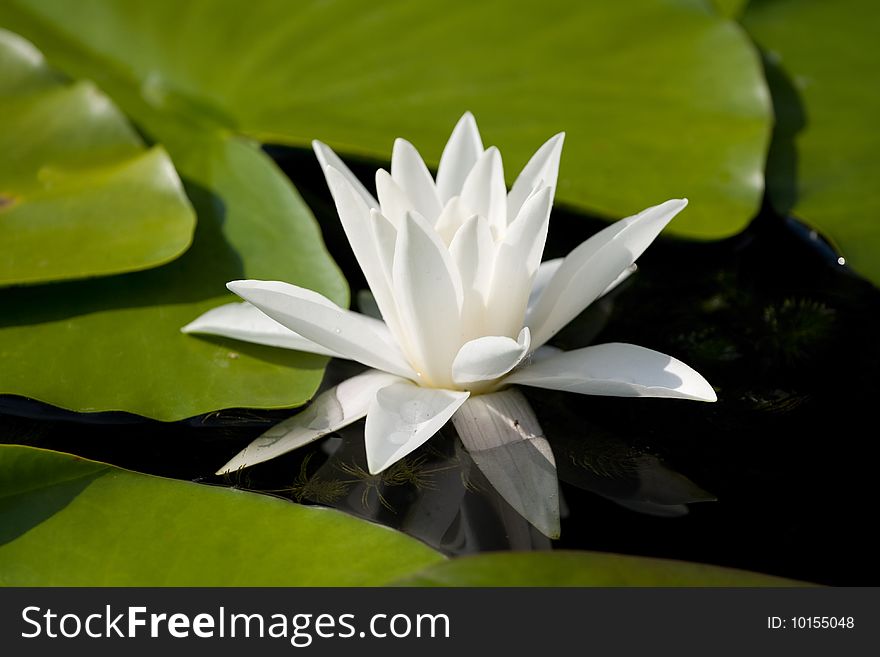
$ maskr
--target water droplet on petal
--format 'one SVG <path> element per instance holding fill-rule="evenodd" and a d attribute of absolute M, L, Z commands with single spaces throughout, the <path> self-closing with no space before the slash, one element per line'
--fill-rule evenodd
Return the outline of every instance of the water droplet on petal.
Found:
<path fill-rule="evenodd" d="M 838 264 L 842 266 L 846 264 L 846 262 L 845 258 L 841 256 L 842 257 L 838 257 L 837 262 Z"/>

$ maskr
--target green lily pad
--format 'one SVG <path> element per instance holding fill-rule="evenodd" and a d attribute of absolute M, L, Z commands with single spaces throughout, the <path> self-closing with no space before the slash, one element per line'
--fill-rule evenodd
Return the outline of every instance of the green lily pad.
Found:
<path fill-rule="evenodd" d="M 347 295 L 345 284 L 322 245 L 314 220 L 286 179 L 257 147 L 241 140 L 193 133 L 188 142 L 170 148 L 199 218 L 194 244 L 186 254 L 162 268 L 84 282 L 61 283 L 33 288 L 12 288 L 0 292 L 0 392 L 30 397 L 81 412 L 122 410 L 161 420 L 175 420 L 229 407 L 273 408 L 295 406 L 309 399 L 320 383 L 326 358 L 232 341 L 201 339 L 179 333 L 181 327 L 207 310 L 235 298 L 224 289 L 226 281 L 242 278 L 276 278 L 315 288 L 344 304 Z"/>
<path fill-rule="evenodd" d="M 718 12 L 722 15 L 729 18 L 737 18 L 742 13 L 749 1 L 750 0 L 712 0 L 713 4 Z"/>
<path fill-rule="evenodd" d="M 829 236 L 849 264 L 876 284 L 880 284 L 880 187 L 876 184 L 880 176 L 880 135 L 875 124 L 880 113 L 880 50 L 876 46 L 880 6 L 870 0 L 843 0 L 832 2 L 820 0 L 752 0 L 742 18 L 744 26 L 764 50 L 779 121 L 768 161 L 767 179 L 771 200 L 780 212 L 791 212 Z"/>
<path fill-rule="evenodd" d="M 307 507 L 263 495 L 139 474 L 70 455 L 32 448 L 0 445 L 0 586 L 346 586 L 379 585 L 444 559 L 422 543 L 397 532 L 332 510 Z"/>
<path fill-rule="evenodd" d="M 210 308 L 237 299 L 225 290 L 226 281 L 241 278 L 281 279 L 314 289 L 342 304 L 347 302 L 347 286 L 323 245 L 314 218 L 290 183 L 255 143 L 154 109 L 110 75 L 97 81 L 112 97 L 126 100 L 125 110 L 146 134 L 165 145 L 184 181 L 187 193 L 199 218 L 192 248 L 168 265 L 137 273 L 32 287 L 0 289 L 0 393 L 22 395 L 80 412 L 121 410 L 161 420 L 177 420 L 229 407 L 276 408 L 301 405 L 313 395 L 322 378 L 326 358 L 232 341 L 201 339 L 181 334 L 180 328 Z"/>
<path fill-rule="evenodd" d="M 565 586 L 582 587 L 605 586 L 648 586 L 659 587 L 682 586 L 734 586 L 757 587 L 804 586 L 804 583 L 751 572 L 686 562 L 594 552 L 554 551 L 555 552 L 501 553 L 471 556 L 436 564 L 400 580 L 395 584 L 407 586 L 469 586 L 478 587 L 501 586 Z"/>
<path fill-rule="evenodd" d="M 405 135 L 435 164 L 455 120 L 467 109 L 475 112 L 487 142 L 499 145 L 506 158 L 508 182 L 542 141 L 562 129 L 568 133 L 557 197 L 560 202 L 615 218 L 674 197 L 689 196 L 692 206 L 670 226 L 671 232 L 699 238 L 718 238 L 740 231 L 757 211 L 763 191 L 763 164 L 770 131 L 770 105 L 757 54 L 740 28 L 701 0 L 561 3 L 535 3 L 510 9 L 509 3 L 437 0 L 414 3 L 367 3 L 357 0 L 297 3 L 255 0 L 243 7 L 236 2 L 156 0 L 147 3 L 47 0 L 8 0 L 0 16 L 45 48 L 62 38 L 95 55 L 89 78 L 111 68 L 129 77 L 129 86 L 162 111 L 193 116 L 262 141 L 302 146 L 319 137 L 344 153 L 388 160 L 393 138 Z M 66 68 L 71 62 L 62 56 L 56 63 Z"/>
<path fill-rule="evenodd" d="M 0 251 L 0 286 L 99 276 L 150 268 L 172 260 L 190 247 L 196 218 L 169 157 L 161 147 L 148 148 L 109 99 L 87 80 L 68 84 L 50 71 L 38 50 L 20 37 L 0 28 L 0 164 L 0 231 L 3 235 L 3 247 Z"/>

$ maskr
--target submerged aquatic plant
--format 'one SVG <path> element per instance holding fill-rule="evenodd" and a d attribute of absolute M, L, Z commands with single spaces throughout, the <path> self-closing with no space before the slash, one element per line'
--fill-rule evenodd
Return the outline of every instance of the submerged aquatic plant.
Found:
<path fill-rule="evenodd" d="M 231 281 L 227 287 L 247 302 L 212 309 L 182 329 L 188 333 L 211 334 L 354 360 L 371 368 L 318 396 L 306 410 L 268 430 L 218 471 L 223 474 L 270 459 L 306 444 L 366 416 L 365 445 L 369 472 L 378 474 L 423 444 L 451 418 L 467 450 L 502 496 L 540 530 L 551 537 L 559 534 L 558 484 L 553 454 L 526 399 L 512 385 L 525 385 L 593 395 L 664 397 L 715 401 L 715 392 L 700 374 L 675 358 L 635 345 L 610 343 L 564 352 L 545 345 L 567 323 L 632 273 L 634 262 L 687 201 L 673 199 L 610 225 L 574 249 L 566 258 L 541 263 L 564 137 L 563 133 L 550 138 L 534 155 L 507 192 L 499 150 L 484 147 L 473 116 L 467 112 L 456 126 L 442 154 L 435 181 L 414 146 L 402 139 L 395 140 L 390 173 L 380 169 L 375 176 L 378 202 L 328 146 L 316 141 L 314 146 L 349 241 L 371 289 L 381 318 L 366 316 L 339 307 L 316 292 L 283 282 L 249 280 Z"/>

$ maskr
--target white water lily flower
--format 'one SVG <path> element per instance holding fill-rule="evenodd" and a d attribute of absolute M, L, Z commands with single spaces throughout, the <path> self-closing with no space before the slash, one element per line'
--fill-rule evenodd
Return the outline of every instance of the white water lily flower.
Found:
<path fill-rule="evenodd" d="M 366 416 L 365 442 L 369 472 L 379 473 L 423 444 L 450 419 L 479 467 L 507 501 L 547 536 L 559 534 L 558 484 L 553 454 L 529 405 L 513 384 L 595 395 L 662 397 L 716 401 L 714 390 L 701 375 L 675 358 L 634 345 L 610 343 L 564 352 L 543 345 L 566 324 L 632 272 L 634 262 L 687 201 L 674 199 L 612 224 L 573 250 L 566 258 L 541 263 L 564 135 L 552 136 L 531 158 L 508 193 L 497 148 L 484 149 L 473 115 L 466 113 L 456 126 L 442 154 L 435 181 L 414 146 L 401 138 L 394 142 L 390 173 L 380 169 L 375 176 L 378 202 L 327 145 L 313 142 L 345 231 L 375 299 L 381 320 L 343 309 L 316 292 L 283 282 L 249 280 L 231 281 L 227 287 L 247 302 L 216 307 L 182 329 L 187 333 L 211 334 L 354 360 L 372 368 L 321 394 L 306 410 L 270 429 L 220 469 L 222 474 L 269 459 L 306 444 Z"/>

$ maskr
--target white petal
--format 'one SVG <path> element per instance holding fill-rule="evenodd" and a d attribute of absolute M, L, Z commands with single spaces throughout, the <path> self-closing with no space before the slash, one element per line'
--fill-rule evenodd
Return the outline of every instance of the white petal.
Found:
<path fill-rule="evenodd" d="M 462 323 L 462 338 L 484 335 L 486 304 L 489 296 L 494 268 L 496 246 L 487 220 L 475 214 L 457 231 L 449 247 L 449 251 L 461 279 L 463 292 Z"/>
<path fill-rule="evenodd" d="M 636 260 L 674 216 L 688 204 L 686 199 L 669 201 L 612 224 L 584 242 L 567 256 L 547 286 L 526 320 L 533 333 L 533 344 L 537 346 L 544 343 L 596 299 Z"/>
<path fill-rule="evenodd" d="M 454 196 L 460 195 L 465 180 L 483 151 L 482 141 L 474 117 L 470 112 L 466 112 L 457 123 L 445 147 L 440 160 L 436 181 L 438 193 L 441 203 L 445 204 Z"/>
<path fill-rule="evenodd" d="M 550 447 L 527 400 L 517 390 L 511 390 L 470 397 L 453 417 L 453 422 L 463 443 L 474 461 L 500 495 L 517 511 L 545 535 L 554 538 L 560 535 L 559 495 L 555 461 Z"/>
<path fill-rule="evenodd" d="M 371 210 L 370 217 L 370 225 L 375 251 L 388 286 L 392 286 L 392 269 L 397 237 L 397 231 L 390 220 L 378 210 Z"/>
<path fill-rule="evenodd" d="M 379 204 L 366 188 L 356 177 L 330 147 L 319 141 L 315 140 L 311 143 L 322 170 L 326 174 L 326 170 L 328 166 L 333 168 L 342 174 L 353 188 L 360 196 L 369 208 L 378 208 Z"/>
<path fill-rule="evenodd" d="M 527 316 L 531 314 L 537 302 L 547 285 L 561 265 L 564 259 L 562 258 L 558 258 L 542 262 L 533 280 L 531 292 L 529 298 Z M 637 265 L 634 264 L 627 268 L 611 283 L 606 287 L 600 295 L 600 297 L 604 296 L 612 291 L 638 270 Z"/>
<path fill-rule="evenodd" d="M 327 167 L 324 172 L 332 194 L 345 232 L 351 247 L 385 320 L 395 335 L 401 334 L 395 302 L 384 266 L 376 250 L 376 245 L 370 220 L 370 208 L 348 181 L 343 174 L 331 167 Z"/>
<path fill-rule="evenodd" d="M 711 385 L 697 372 L 677 359 L 655 351 L 631 344 L 609 343 L 556 354 L 533 362 L 510 375 L 506 381 L 510 383 L 594 395 L 633 397 L 666 397 L 716 402 L 717 397 Z"/>
<path fill-rule="evenodd" d="M 484 301 L 488 295 L 494 264 L 496 248 L 488 222 L 485 218 L 478 215 L 472 215 L 459 229 L 455 234 L 449 246 L 449 251 L 456 265 L 461 276 L 463 287 L 474 289 Z"/>
<path fill-rule="evenodd" d="M 523 169 L 517 178 L 508 196 L 507 207 L 508 222 L 513 221 L 526 199 L 540 186 L 549 186 L 555 192 L 558 176 L 558 171 L 565 133 L 560 133 L 552 137 L 539 148 Z"/>
<path fill-rule="evenodd" d="M 227 304 L 208 311 L 181 329 L 183 333 L 214 335 L 241 340 L 247 342 L 302 351 L 335 357 L 341 357 L 338 353 L 306 338 L 276 322 L 250 303 L 244 302 Z"/>
<path fill-rule="evenodd" d="M 351 359 L 381 370 L 409 378 L 415 378 L 415 373 L 399 350 L 395 349 L 388 336 L 382 336 L 380 330 L 382 323 L 362 315 L 343 309 L 316 292 L 282 282 L 245 280 L 231 282 L 226 285 L 230 290 L 251 303 L 273 319 L 310 340 Z"/>
<path fill-rule="evenodd" d="M 388 386 L 378 391 L 368 410 L 365 434 L 365 444 L 369 471 L 373 474 L 380 472 L 420 446 L 438 431 L 470 395 L 466 392 L 420 387 L 407 382 L 400 382 Z"/>
<path fill-rule="evenodd" d="M 556 258 L 541 263 L 533 279 L 532 286 L 528 302 L 528 312 L 530 313 L 546 287 L 561 265 L 564 259 L 562 258 Z"/>
<path fill-rule="evenodd" d="M 378 390 L 401 380 L 395 376 L 382 372 L 371 370 L 347 380 L 321 394 L 302 412 L 276 425 L 257 438 L 219 470 L 216 474 L 224 474 L 269 460 L 307 444 L 354 422 L 365 416 L 370 405 Z"/>
<path fill-rule="evenodd" d="M 435 229 L 442 240 L 446 245 L 450 245 L 455 235 L 473 214 L 468 208 L 466 208 L 459 197 L 455 196 L 447 202 L 435 225 Z"/>
<path fill-rule="evenodd" d="M 415 210 L 414 206 L 406 194 L 384 168 L 376 171 L 376 186 L 382 214 L 389 219 L 396 228 L 401 224 L 405 213 Z"/>
<path fill-rule="evenodd" d="M 382 263 L 389 285 L 393 289 L 393 270 L 394 256 L 396 248 L 398 232 L 388 219 L 387 219 L 378 211 L 374 209 L 371 213 L 371 221 L 374 240 L 379 258 Z M 391 332 L 395 337 L 396 342 L 406 355 L 413 351 L 413 340 L 411 336 L 413 327 L 400 319 L 400 310 L 395 300 L 395 311 L 399 323 L 393 327 L 389 325 Z M 401 222 L 406 220 L 402 217 Z"/>
<path fill-rule="evenodd" d="M 436 221 L 442 208 L 433 179 L 423 160 L 413 145 L 406 140 L 398 138 L 394 143 L 391 166 L 391 175 L 394 180 L 404 192 L 415 209 L 433 225 Z"/>
<path fill-rule="evenodd" d="M 522 207 L 518 215 L 508 228 L 504 237 L 503 243 L 509 244 L 516 249 L 517 255 L 525 266 L 530 278 L 536 273 L 540 265 L 546 240 L 553 197 L 553 190 L 549 187 L 544 187 L 528 198 Z"/>
<path fill-rule="evenodd" d="M 396 302 L 409 339 L 408 352 L 417 370 L 428 385 L 443 387 L 451 384 L 451 364 L 461 344 L 460 323 L 463 294 L 460 279 L 448 251 L 431 226 L 420 215 L 408 213 L 398 233 L 393 266 L 393 282 Z"/>
<path fill-rule="evenodd" d="M 530 343 L 529 328 L 522 328 L 517 340 L 502 336 L 485 336 L 465 343 L 459 351 L 453 363 L 453 379 L 457 385 L 466 385 L 483 381 L 490 381 L 505 375 L 518 365 L 529 351 Z"/>
<path fill-rule="evenodd" d="M 516 335 L 523 325 L 532 283 L 532 279 L 538 268 L 546 237 L 552 196 L 550 188 L 545 188 L 537 194 L 530 197 L 524 205 L 519 216 L 510 227 L 497 250 L 487 312 L 486 334 L 511 336 Z"/>
<path fill-rule="evenodd" d="M 562 349 L 548 345 L 544 345 L 534 350 L 530 355 L 530 363 L 534 363 L 557 355 L 563 353 Z"/>
<path fill-rule="evenodd" d="M 480 157 L 467 177 L 462 187 L 461 198 L 464 205 L 472 211 L 488 219 L 490 224 L 497 235 L 502 235 L 507 225 L 507 203 L 502 161 L 500 153 L 496 147 L 490 147 Z"/>

